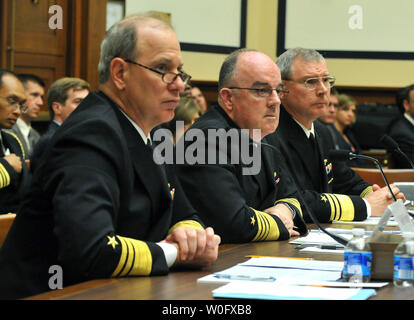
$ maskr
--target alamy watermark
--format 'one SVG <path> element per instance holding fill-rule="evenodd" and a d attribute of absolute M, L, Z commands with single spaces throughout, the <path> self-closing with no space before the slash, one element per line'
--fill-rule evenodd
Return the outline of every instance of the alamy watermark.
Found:
<path fill-rule="evenodd" d="M 58 29 L 63 29 L 63 10 L 61 6 L 59 5 L 53 5 L 49 7 L 48 13 L 53 15 L 49 18 L 48 24 L 49 28 L 53 30 Z"/>
<path fill-rule="evenodd" d="M 49 278 L 48 285 L 51 290 L 62 289 L 63 289 L 63 270 L 61 266 L 57 265 L 52 265 L 51 267 L 50 265 L 48 272 L 53 275 Z"/>
<path fill-rule="evenodd" d="M 359 5 L 353 5 L 348 8 L 348 14 L 352 15 L 348 21 L 348 25 L 351 30 L 363 30 L 363 8 Z M 52 16 L 50 17 L 48 22 L 49 28 L 53 30 L 58 29 L 63 29 L 63 9 L 59 4 L 50 6 L 48 11 Z"/>
<path fill-rule="evenodd" d="M 362 30 L 363 28 L 363 10 L 361 6 L 359 5 L 353 5 L 349 7 L 348 12 L 348 13 L 353 15 L 348 19 L 348 25 L 351 30 Z"/>
<path fill-rule="evenodd" d="M 233 128 L 228 130 L 222 129 L 208 129 L 206 134 L 206 132 L 196 128 L 191 128 L 177 143 L 174 150 L 173 144 L 171 143 L 173 135 L 171 131 L 167 129 L 159 129 L 154 132 L 153 140 L 160 143 L 154 148 L 153 157 L 154 162 L 160 165 L 166 164 L 213 165 L 217 164 L 221 165 L 230 164 L 242 165 L 242 175 L 255 175 L 259 173 L 261 169 L 261 144 L 253 141 L 259 141 L 261 136 L 261 129 L 254 129 L 252 132 L 254 140 L 250 138 L 248 129 L 239 129 Z M 176 128 L 178 132 L 184 129 L 184 121 L 176 121 Z"/>

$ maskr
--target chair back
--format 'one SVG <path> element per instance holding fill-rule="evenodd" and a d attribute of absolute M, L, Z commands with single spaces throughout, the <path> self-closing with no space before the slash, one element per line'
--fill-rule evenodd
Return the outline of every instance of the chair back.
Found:
<path fill-rule="evenodd" d="M 12 224 L 15 218 L 16 214 L 9 213 L 11 214 L 6 214 L 0 215 L 0 248 L 1 248 Z"/>
<path fill-rule="evenodd" d="M 414 169 L 383 169 L 385 175 L 387 179 L 390 184 L 396 182 L 414 182 Z M 371 184 L 377 184 L 382 187 L 386 185 L 382 177 L 381 173 L 379 169 L 355 168 L 351 168 L 359 174 L 362 179 Z"/>

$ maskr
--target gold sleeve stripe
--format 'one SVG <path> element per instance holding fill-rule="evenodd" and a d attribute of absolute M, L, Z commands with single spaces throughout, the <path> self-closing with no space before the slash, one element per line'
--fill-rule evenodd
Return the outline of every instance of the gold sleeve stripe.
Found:
<path fill-rule="evenodd" d="M 120 276 L 122 277 L 127 276 L 131 269 L 135 258 L 136 258 L 134 254 L 134 249 L 130 241 L 128 241 L 132 239 L 126 238 L 125 239 L 127 250 L 127 259 L 126 257 L 124 266 L 119 275 Z"/>
<path fill-rule="evenodd" d="M 355 216 L 355 209 L 352 201 L 350 197 L 345 195 L 334 194 L 334 195 L 337 199 L 341 208 L 341 215 L 338 220 L 347 221 L 353 221 Z"/>
<path fill-rule="evenodd" d="M 275 202 L 275 205 L 280 202 L 285 202 L 290 204 L 297 208 L 301 215 L 302 216 L 303 216 L 301 206 L 298 200 L 294 198 L 284 198 L 286 199 L 281 199 Z"/>
<path fill-rule="evenodd" d="M 121 243 L 121 256 L 118 265 L 114 271 L 112 275 L 112 277 L 116 277 L 119 275 L 125 264 L 125 262 L 127 258 L 128 253 L 127 246 L 125 241 L 122 237 L 118 237 L 118 239 Z"/>
<path fill-rule="evenodd" d="M 150 251 L 146 243 L 138 240 L 117 236 L 118 239 L 121 243 L 121 256 L 118 265 L 112 275 L 112 277 L 137 276 L 142 275 L 150 275 L 152 268 L 152 256 Z"/>
<path fill-rule="evenodd" d="M 253 240 L 254 241 L 262 241 L 263 236 L 264 238 L 265 231 L 265 227 L 263 224 L 263 220 L 261 215 L 259 211 L 255 211 L 257 223 L 258 230 L 256 235 Z"/>
<path fill-rule="evenodd" d="M 333 220 L 341 220 L 342 212 L 342 208 L 340 203 L 338 199 L 334 194 L 330 194 L 331 197 L 334 204 L 335 210 L 335 212 Z"/>
<path fill-rule="evenodd" d="M 368 187 L 362 191 L 362 193 L 360 195 L 361 198 L 364 198 L 365 196 L 373 191 L 372 186 L 370 186 Z"/>
<path fill-rule="evenodd" d="M 175 229 L 178 227 L 189 227 L 195 229 L 204 229 L 202 225 L 198 222 L 194 220 L 184 220 L 178 222 L 169 229 L 169 234 Z"/>
<path fill-rule="evenodd" d="M 252 241 L 269 241 L 276 240 L 280 237 L 280 232 L 276 222 L 273 217 L 272 217 L 268 214 L 264 212 L 258 211 L 252 208 L 251 208 L 254 212 L 256 216 L 257 223 L 258 229 L 256 236 L 254 237 Z"/>
<path fill-rule="evenodd" d="M 331 196 L 331 194 L 322 194 L 325 195 L 329 202 L 329 203 L 331 210 L 331 214 L 330 221 L 333 221 L 335 217 L 336 213 L 336 210 L 335 205 Z"/>
<path fill-rule="evenodd" d="M 7 187 L 10 183 L 10 176 L 6 169 L 5 168 L 1 163 L 0 166 L 0 189 L 3 188 Z"/>
<path fill-rule="evenodd" d="M 330 220 L 332 221 L 336 220 L 347 221 L 354 221 L 355 211 L 351 198 L 349 196 L 336 194 L 322 194 L 325 195 L 329 202 L 331 210 L 331 215 Z"/>
<path fill-rule="evenodd" d="M 22 143 L 18 137 L 17 135 L 12 132 L 8 131 L 2 131 L 4 132 L 11 135 L 16 139 L 20 146 L 21 152 L 22 150 L 23 159 L 25 159 L 25 154 L 24 149 Z"/>
<path fill-rule="evenodd" d="M 134 257 L 135 257 L 133 266 L 131 270 L 128 275 L 132 276 L 147 275 L 151 274 L 152 266 L 152 255 L 147 244 L 141 241 L 133 239 L 129 239 L 129 240 L 133 246 L 134 252 Z"/>

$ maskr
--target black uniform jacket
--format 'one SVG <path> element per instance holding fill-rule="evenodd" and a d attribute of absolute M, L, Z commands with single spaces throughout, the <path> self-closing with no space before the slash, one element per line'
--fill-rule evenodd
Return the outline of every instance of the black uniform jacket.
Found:
<path fill-rule="evenodd" d="M 367 209 L 362 197 L 372 191 L 372 187 L 361 179 L 358 174 L 353 171 L 344 163 L 331 161 L 328 152 L 334 148 L 326 127 L 315 121 L 314 126 L 316 137 L 316 150 L 314 154 L 309 140 L 303 130 L 293 119 L 281 105 L 279 126 L 275 133 L 268 136 L 269 143 L 277 147 L 281 152 L 297 185 L 302 191 L 303 198 L 320 222 L 327 222 L 335 220 L 364 220 L 367 216 Z M 310 218 L 305 209 L 304 216 L 306 221 L 311 222 Z"/>
<path fill-rule="evenodd" d="M 228 116 L 222 108 L 216 105 L 194 123 L 185 135 L 185 140 L 181 139 L 177 145 L 177 153 L 180 148 L 179 144 L 184 142 L 186 152 L 190 152 L 197 143 L 205 153 L 200 159 L 205 163 L 190 164 L 187 157 L 184 165 L 177 165 L 179 178 L 190 201 L 195 208 L 206 225 L 211 226 L 221 237 L 223 243 L 238 243 L 254 241 L 277 240 L 284 240 L 289 238 L 289 233 L 278 217 L 262 211 L 279 203 L 286 203 L 295 213 L 294 223 L 303 235 L 307 232 L 299 203 L 295 197 L 295 191 L 289 178 L 285 176 L 279 160 L 279 154 L 268 148 L 259 145 L 255 145 L 249 137 L 242 142 L 240 135 L 241 130 Z M 246 172 L 254 173 L 253 164 L 248 162 L 246 156 L 242 156 L 243 145 L 247 142 L 250 155 L 254 155 L 252 148 L 259 148 L 257 163 L 260 167 L 260 173 L 252 175 Z M 209 133 L 221 131 L 222 136 L 234 137 L 219 141 L 213 138 L 208 138 Z M 206 140 L 199 144 L 202 138 L 193 140 L 197 130 Z M 220 154 L 224 159 L 220 163 Z"/>
<path fill-rule="evenodd" d="M 54 273 L 48 273 L 52 266 L 62 267 L 64 286 L 96 278 L 167 274 L 168 268 L 163 251 L 155 242 L 163 240 L 171 229 L 178 226 L 202 227 L 180 186 L 172 168 L 154 164 L 151 148 L 145 145 L 135 128 L 115 104 L 100 92 L 90 94 L 55 133 L 34 174 L 30 195 L 15 220 L 0 252 L 0 298 L 19 298 L 50 290 L 49 282 Z"/>
<path fill-rule="evenodd" d="M 49 144 L 53 136 L 56 131 L 60 126 L 52 120 L 51 122 L 46 133 L 43 135 L 41 137 L 35 146 L 33 152 L 30 157 L 30 167 L 33 172 L 36 169 L 42 155 Z"/>
<path fill-rule="evenodd" d="M 404 152 L 409 159 L 414 163 L 414 126 L 410 121 L 403 116 L 392 124 L 389 131 L 389 135 L 397 142 L 402 152 Z M 400 154 L 395 152 L 391 154 L 394 162 L 394 167 L 397 168 L 404 169 L 411 168 L 410 162 L 404 157 Z"/>
<path fill-rule="evenodd" d="M 10 164 L 3 158 L 4 156 L 2 149 L 0 147 L 0 214 L 15 213 L 17 212 L 20 205 L 25 196 L 25 193 L 29 187 L 31 179 L 31 175 L 30 171 L 26 165 L 24 160 L 25 156 L 23 146 L 17 135 L 10 131 L 0 130 L 4 147 L 9 150 L 9 152 L 21 158 L 22 164 L 22 170 L 20 173 L 16 172 Z"/>

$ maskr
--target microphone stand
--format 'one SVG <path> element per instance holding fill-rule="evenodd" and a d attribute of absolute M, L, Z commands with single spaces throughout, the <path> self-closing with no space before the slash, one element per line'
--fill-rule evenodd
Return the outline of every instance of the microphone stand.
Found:
<path fill-rule="evenodd" d="M 392 152 L 396 152 L 401 155 L 407 160 L 410 165 L 412 169 L 414 169 L 414 165 L 410 158 L 401 150 L 397 142 L 389 136 L 385 134 L 380 139 L 381 142 L 385 145 L 387 149 L 392 150 Z"/>
<path fill-rule="evenodd" d="M 383 178 L 389 190 L 394 201 L 395 202 L 397 201 L 395 196 L 392 191 L 388 181 L 378 160 L 372 157 L 367 156 L 363 155 L 358 155 L 351 152 L 349 152 L 349 159 L 352 160 L 357 158 L 362 159 L 368 160 L 374 162 L 376 166 L 380 171 Z"/>
<path fill-rule="evenodd" d="M 291 177 L 295 188 L 297 191 L 297 193 L 299 200 L 304 207 L 311 219 L 314 224 L 322 231 L 336 241 L 346 247 L 348 243 L 348 240 L 338 235 L 332 233 L 326 230 L 320 223 L 308 206 L 306 202 L 301 193 L 301 189 L 298 188 L 296 181 L 294 177 Z M 262 146 L 266 146 L 271 148 L 279 152 L 281 152 L 275 147 L 267 143 L 261 142 L 254 142 L 261 145 Z M 290 171 L 285 173 L 289 175 Z M 296 174 L 293 171 L 292 174 Z"/>

